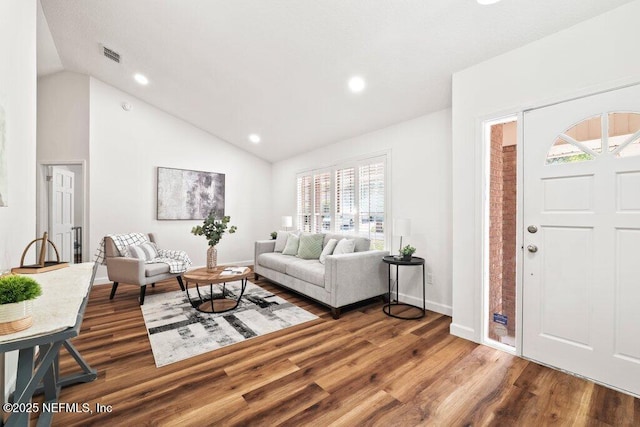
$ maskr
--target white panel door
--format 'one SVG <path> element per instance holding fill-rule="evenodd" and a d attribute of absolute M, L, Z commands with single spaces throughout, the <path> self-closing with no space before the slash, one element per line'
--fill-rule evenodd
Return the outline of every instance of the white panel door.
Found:
<path fill-rule="evenodd" d="M 59 167 L 51 166 L 49 169 L 49 174 L 48 178 L 49 182 L 49 239 L 55 244 L 58 249 L 61 261 L 73 262 L 73 243 L 74 239 L 72 227 L 74 227 L 74 186 L 75 174 L 72 172 Z M 48 260 L 55 260 L 55 254 L 51 247 L 48 247 Z"/>
<path fill-rule="evenodd" d="M 593 379 L 640 396 L 640 86 L 634 86 L 527 112 L 524 116 L 524 189 L 523 336 L 523 356 Z"/>

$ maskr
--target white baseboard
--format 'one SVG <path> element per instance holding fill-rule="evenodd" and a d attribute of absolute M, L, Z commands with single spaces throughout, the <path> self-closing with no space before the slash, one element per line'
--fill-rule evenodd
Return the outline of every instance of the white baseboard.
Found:
<path fill-rule="evenodd" d="M 450 334 L 475 342 L 479 342 L 473 329 L 453 323 L 450 326 Z M 447 305 L 428 300 L 426 302 L 426 308 L 431 311 L 452 317 L 452 307 Z M 407 295 L 400 293 L 399 300 L 413 305 L 420 306 L 422 305 L 422 299 L 411 295 Z"/>
<path fill-rule="evenodd" d="M 453 323 L 450 326 L 450 333 L 453 335 L 475 342 L 480 343 L 476 336 L 475 330 L 471 328 Z"/>
<path fill-rule="evenodd" d="M 425 303 L 427 310 L 428 310 L 452 317 L 452 307 L 447 305 L 442 304 L 434 301 L 426 300 Z M 422 299 L 411 295 L 407 295 L 400 293 L 399 298 L 400 301 L 420 307 L 422 306 Z"/>
<path fill-rule="evenodd" d="M 110 285 L 112 284 L 106 276 L 102 276 L 100 277 L 96 276 L 94 280 L 94 282 L 93 286 L 104 285 Z"/>

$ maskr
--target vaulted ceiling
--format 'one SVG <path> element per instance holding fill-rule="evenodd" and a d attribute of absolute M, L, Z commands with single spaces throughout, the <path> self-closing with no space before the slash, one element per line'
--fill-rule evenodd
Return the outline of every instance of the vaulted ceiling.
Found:
<path fill-rule="evenodd" d="M 41 75 L 63 68 L 95 77 L 269 161 L 277 161 L 343 139 L 354 136 L 451 106 L 451 73 L 564 29 L 632 0 L 508 0 L 486 7 L 470 0 L 41 0 L 44 14 L 39 31 L 39 71 Z M 359 94 L 349 92 L 346 81 L 353 75 L 363 76 L 368 86 Z M 102 56 L 101 44 L 120 53 L 120 65 Z M 136 72 L 148 76 L 149 84 L 141 87 L 132 77 Z M 250 133 L 260 134 L 262 141 L 256 145 L 247 139 Z M 42 27 L 48 23 L 50 34 Z"/>

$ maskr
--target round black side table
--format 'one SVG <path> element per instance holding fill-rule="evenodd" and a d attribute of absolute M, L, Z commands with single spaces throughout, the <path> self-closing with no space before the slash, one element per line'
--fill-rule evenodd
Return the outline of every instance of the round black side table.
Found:
<path fill-rule="evenodd" d="M 406 320 L 410 320 L 423 318 L 426 314 L 425 280 L 425 259 L 418 257 L 412 257 L 410 261 L 404 261 L 393 256 L 385 256 L 382 261 L 388 264 L 388 282 L 389 290 L 388 292 L 389 302 L 383 306 L 383 311 L 386 315 L 397 318 Z M 421 307 L 406 303 L 401 303 L 398 301 L 399 285 L 399 275 L 398 271 L 401 266 L 422 266 L 422 281 L 423 299 L 422 297 L 423 306 Z M 392 306 L 403 306 L 416 308 L 420 310 L 419 315 L 412 317 L 407 317 L 394 314 L 390 311 Z M 396 302 L 392 302 L 391 293 L 391 265 L 396 265 Z"/>

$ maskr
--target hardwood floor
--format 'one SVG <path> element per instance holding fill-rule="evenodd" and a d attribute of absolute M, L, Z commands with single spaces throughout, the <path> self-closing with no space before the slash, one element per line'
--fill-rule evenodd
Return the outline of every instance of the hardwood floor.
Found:
<path fill-rule="evenodd" d="M 160 368 L 155 366 L 141 312 L 137 303 L 138 287 L 121 285 L 114 300 L 109 301 L 110 286 L 98 286 L 92 291 L 80 336 L 73 343 L 92 367 L 98 369 L 98 380 L 62 389 L 60 400 L 65 403 L 88 402 L 94 411 L 96 403 L 112 406 L 112 411 L 98 414 L 58 413 L 53 417 L 53 425 L 264 425 L 319 426 L 338 425 L 413 426 L 424 425 L 447 426 L 523 426 L 554 425 L 625 426 L 640 425 L 640 400 L 595 384 L 453 336 L 448 333 L 451 318 L 430 312 L 421 321 L 404 321 L 384 316 L 379 302 L 344 313 L 339 320 L 333 320 L 328 309 L 264 281 L 256 281 L 259 285 L 320 316 L 317 320 Z M 179 289 L 172 280 L 147 290 L 148 295 Z M 63 352 L 60 369 L 67 372 L 74 362 Z"/>

